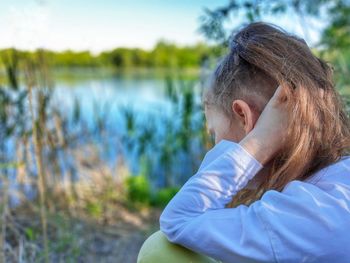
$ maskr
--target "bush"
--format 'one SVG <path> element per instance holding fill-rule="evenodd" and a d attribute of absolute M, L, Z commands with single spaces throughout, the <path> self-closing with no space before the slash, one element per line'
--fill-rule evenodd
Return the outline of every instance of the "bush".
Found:
<path fill-rule="evenodd" d="M 151 194 L 150 185 L 147 177 L 143 175 L 139 175 L 135 176 L 129 176 L 126 180 L 126 187 L 127 191 L 128 201 L 135 203 L 139 203 L 148 205 L 149 203 L 150 205 L 150 198 Z"/>
<path fill-rule="evenodd" d="M 152 198 L 151 201 L 151 205 L 155 206 L 164 207 L 168 204 L 168 203 L 175 195 L 179 190 L 179 188 L 177 187 L 170 187 L 159 190 Z"/>

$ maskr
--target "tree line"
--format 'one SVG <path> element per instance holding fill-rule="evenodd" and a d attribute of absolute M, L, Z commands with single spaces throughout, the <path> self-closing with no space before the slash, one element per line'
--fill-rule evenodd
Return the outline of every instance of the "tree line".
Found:
<path fill-rule="evenodd" d="M 93 54 L 89 51 L 75 51 L 69 50 L 58 52 L 47 50 L 39 49 L 35 51 L 31 51 L 17 50 L 12 48 L 0 50 L 0 59 L 3 67 L 7 65 L 9 61 L 15 57 L 17 60 L 24 59 L 36 58 L 40 55 L 45 54 L 46 60 L 54 67 L 106 67 L 110 66 L 118 69 L 131 68 L 198 68 L 208 57 L 216 57 L 223 53 L 224 48 L 218 45 L 214 46 L 210 46 L 206 44 L 200 43 L 189 46 L 181 46 L 165 41 L 161 41 L 156 44 L 154 48 L 150 50 L 146 50 L 139 48 L 128 48 L 122 47 L 107 51 L 102 52 L 96 55 Z"/>

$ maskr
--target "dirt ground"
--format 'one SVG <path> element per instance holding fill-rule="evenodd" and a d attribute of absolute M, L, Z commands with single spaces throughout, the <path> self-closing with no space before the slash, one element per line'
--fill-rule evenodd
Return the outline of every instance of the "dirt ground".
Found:
<path fill-rule="evenodd" d="M 162 209 L 158 208 L 149 208 L 145 211 L 132 211 L 120 205 L 117 213 L 113 213 L 114 219 L 108 222 L 96 222 L 79 218 L 60 219 L 48 218 L 48 234 L 50 251 L 49 252 L 49 260 L 54 263 L 69 262 L 93 263 L 97 262 L 102 263 L 135 263 L 137 259 L 138 253 L 144 241 L 153 233 L 159 230 L 159 219 Z M 6 262 L 44 262 L 43 245 L 43 240 L 41 236 L 41 222 L 37 214 L 24 213 L 20 212 L 11 214 L 7 221 L 6 242 Z"/>
<path fill-rule="evenodd" d="M 158 221 L 160 213 L 160 210 L 156 209 L 148 219 L 143 219 L 142 226 L 136 226 L 132 224 L 125 224 L 118 226 L 105 228 L 100 232 L 96 233 L 92 233 L 91 238 L 87 243 L 87 253 L 83 255 L 79 258 L 79 262 L 94 263 L 94 262 L 113 263 L 136 263 L 138 253 L 144 241 L 153 233 L 160 229 Z"/>

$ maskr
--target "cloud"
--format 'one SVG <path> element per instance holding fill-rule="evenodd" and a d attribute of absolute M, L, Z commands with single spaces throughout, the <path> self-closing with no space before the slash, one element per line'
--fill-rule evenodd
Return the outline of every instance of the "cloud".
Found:
<path fill-rule="evenodd" d="M 8 39 L 7 40 L 8 45 L 18 48 L 27 49 L 34 49 L 40 47 L 45 47 L 45 45 L 48 41 L 50 37 L 50 11 L 48 7 L 44 5 L 33 5 L 29 6 L 10 6 L 6 17 L 5 18 L 5 24 L 7 25 L 8 31 L 6 35 Z"/>

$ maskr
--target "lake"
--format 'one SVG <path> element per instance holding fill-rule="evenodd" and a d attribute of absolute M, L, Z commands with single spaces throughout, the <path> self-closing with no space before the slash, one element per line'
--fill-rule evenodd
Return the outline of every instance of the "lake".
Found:
<path fill-rule="evenodd" d="M 195 173 L 208 147 L 208 141 L 201 102 L 201 87 L 198 73 L 173 73 L 162 71 L 136 71 L 116 72 L 112 70 L 88 70 L 56 70 L 52 75 L 53 87 L 33 90 L 36 99 L 40 89 L 48 98 L 46 110 L 47 118 L 46 124 L 47 132 L 52 138 L 53 143 L 47 138 L 44 151 L 44 160 L 47 170 L 60 180 L 66 180 L 69 173 L 69 179 L 74 181 L 90 176 L 92 170 L 107 169 L 118 177 L 118 165 L 124 164 L 132 175 L 145 175 L 150 179 L 153 188 L 158 188 L 173 186 L 180 186 L 191 176 Z M 29 156 L 17 153 L 24 151 L 23 147 L 33 154 L 33 147 L 30 139 L 26 147 L 19 136 L 8 136 L 4 151 L 10 164 L 14 160 L 26 162 L 26 169 L 31 174 L 35 174 L 36 167 L 33 162 L 28 161 Z M 18 182 L 18 169 L 5 169 L 16 186 Z M 30 120 L 29 114 L 24 122 Z M 69 143 L 61 143 L 66 139 Z M 22 85 L 21 90 L 26 88 Z"/>

